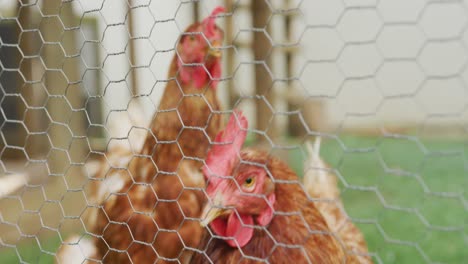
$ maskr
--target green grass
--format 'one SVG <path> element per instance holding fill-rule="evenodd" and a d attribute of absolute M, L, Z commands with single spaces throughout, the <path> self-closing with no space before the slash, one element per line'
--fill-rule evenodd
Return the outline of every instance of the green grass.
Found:
<path fill-rule="evenodd" d="M 47 237 L 41 237 L 41 239 L 32 238 L 28 238 L 24 239 L 18 244 L 16 248 L 0 248 L 0 262 L 5 264 L 22 263 L 34 263 L 43 264 L 54 263 L 54 254 L 57 250 L 61 243 L 59 236 Z"/>
<path fill-rule="evenodd" d="M 376 254 L 375 263 L 424 263 L 429 262 L 452 263 L 468 263 L 468 211 L 460 198 L 467 200 L 468 180 L 468 151 L 467 144 L 456 140 L 428 140 L 414 141 L 406 139 L 397 139 L 370 137 L 359 137 L 346 135 L 336 139 L 324 140 L 321 153 L 324 159 L 340 172 L 342 197 L 348 213 L 364 233 L 371 252 Z M 53 263 L 53 257 L 41 251 L 41 247 L 53 252 L 60 245 L 59 238 L 50 238 L 39 244 L 33 238 L 18 245 L 17 249 L 0 249 L 0 258 L 2 263 L 19 263 L 18 252 L 22 260 L 29 263 Z M 304 157 L 297 141 L 291 140 L 289 143 L 298 147 L 288 151 L 289 163 L 301 176 Z M 447 195 L 435 195 L 439 193 Z"/>
<path fill-rule="evenodd" d="M 453 263 L 468 263 L 468 212 L 463 203 L 463 198 L 466 204 L 468 185 L 468 153 L 466 143 L 460 140 L 432 140 L 412 141 L 408 139 L 344 136 L 339 140 L 331 139 L 323 141 L 321 154 L 325 160 L 338 170 L 341 180 L 340 185 L 346 210 L 364 233 L 370 249 L 384 263 L 423 263 L 428 262 Z M 289 156 L 289 162 L 299 175 L 302 175 L 303 155 L 300 149 L 294 149 Z M 358 189 L 365 186 L 366 190 Z"/>

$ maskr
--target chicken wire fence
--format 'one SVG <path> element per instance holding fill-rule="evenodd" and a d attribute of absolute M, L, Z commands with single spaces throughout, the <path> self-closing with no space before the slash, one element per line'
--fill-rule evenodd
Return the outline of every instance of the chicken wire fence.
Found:
<path fill-rule="evenodd" d="M 349 218 L 363 233 L 374 263 L 465 263 L 468 259 L 468 207 L 466 193 L 468 186 L 468 121 L 467 56 L 468 52 L 467 5 L 465 1 L 342 0 L 196 1 L 0 1 L 1 176 L 0 181 L 0 254 L 3 263 L 49 263 L 57 261 L 57 250 L 67 245 L 77 245 L 82 256 L 73 260 L 80 264 L 90 250 L 81 241 L 93 239 L 85 216 L 90 207 L 95 174 L 100 170 L 125 169 L 129 161 L 112 145 L 118 145 L 130 151 L 131 157 L 139 157 L 143 142 L 139 143 L 148 133 L 153 113 L 157 111 L 168 79 L 167 75 L 178 39 L 187 26 L 206 17 L 216 5 L 224 5 L 226 10 L 215 21 L 224 31 L 222 70 L 217 90 L 224 117 L 234 108 L 242 109 L 250 123 L 247 145 L 262 147 L 289 164 L 301 178 L 308 166 L 307 150 L 304 143 L 319 136 L 323 139 L 320 154 L 337 177 L 343 203 Z M 118 192 L 121 182 L 109 182 L 107 188 Z"/>

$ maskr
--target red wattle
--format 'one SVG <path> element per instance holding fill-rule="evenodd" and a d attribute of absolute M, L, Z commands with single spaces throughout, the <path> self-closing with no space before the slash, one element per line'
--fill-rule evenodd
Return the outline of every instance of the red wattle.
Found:
<path fill-rule="evenodd" d="M 184 66 L 186 67 L 181 67 L 179 72 L 181 80 L 183 84 L 188 84 L 192 82 L 193 81 L 194 86 L 198 88 L 203 88 L 207 83 L 209 79 L 207 74 L 203 66 Z"/>
<path fill-rule="evenodd" d="M 232 213 L 228 219 L 226 233 L 226 237 L 232 237 L 235 239 L 225 241 L 232 247 L 238 247 L 236 246 L 242 247 L 246 245 L 251 239 L 253 235 L 253 231 L 254 231 L 252 227 L 254 223 L 253 217 L 250 215 L 240 215 L 241 219 L 240 220 L 238 214 Z"/>
<path fill-rule="evenodd" d="M 195 66 L 193 69 L 192 75 L 194 82 L 195 87 L 200 88 L 202 88 L 207 84 L 208 80 L 208 76 L 203 66 Z"/>
<path fill-rule="evenodd" d="M 216 218 L 211 222 L 210 226 L 212 230 L 216 235 L 220 236 L 225 237 L 226 235 L 227 222 L 226 219 Z"/>
<path fill-rule="evenodd" d="M 236 213 L 231 213 L 227 219 L 218 218 L 212 221 L 210 225 L 212 230 L 216 235 L 227 238 L 232 238 L 227 240 L 226 239 L 226 243 L 232 247 L 242 247 L 246 245 L 250 241 L 253 236 L 253 231 L 254 231 L 252 227 L 254 223 L 253 217 L 249 215 L 240 215 L 240 220 Z"/>

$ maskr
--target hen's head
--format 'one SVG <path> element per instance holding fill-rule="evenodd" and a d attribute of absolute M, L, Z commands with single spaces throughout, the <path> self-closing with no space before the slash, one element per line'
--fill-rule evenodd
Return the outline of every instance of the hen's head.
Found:
<path fill-rule="evenodd" d="M 204 88 L 211 80 L 211 87 L 215 88 L 221 75 L 221 52 L 219 48 L 222 46 L 224 33 L 215 23 L 216 16 L 224 11 L 224 7 L 216 7 L 209 16 L 202 21 L 191 25 L 182 35 L 177 46 L 177 67 L 182 84 L 192 84 L 198 88 Z"/>
<path fill-rule="evenodd" d="M 253 150 L 240 151 L 246 137 L 247 121 L 241 112 L 234 112 L 229 121 L 225 130 L 219 133 L 215 140 L 215 144 L 208 154 L 203 172 L 208 182 L 206 192 L 209 197 L 210 202 L 205 208 L 202 216 L 203 220 L 202 225 L 210 225 L 211 229 L 219 236 L 229 238 L 226 242 L 233 247 L 242 247 L 250 241 L 253 235 L 253 225 L 267 226 L 273 217 L 275 199 L 274 184 L 267 171 L 266 165 L 268 157 L 265 153 Z"/>

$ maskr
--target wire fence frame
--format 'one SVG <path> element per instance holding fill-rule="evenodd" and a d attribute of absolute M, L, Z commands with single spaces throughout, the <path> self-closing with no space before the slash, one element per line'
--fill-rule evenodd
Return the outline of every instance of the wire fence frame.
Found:
<path fill-rule="evenodd" d="M 462 250 L 468 244 L 467 225 L 468 202 L 466 198 L 468 163 L 467 147 L 468 117 L 467 75 L 468 27 L 467 4 L 462 1 L 415 1 L 404 11 L 399 10 L 404 4 L 388 1 L 223 1 L 229 11 L 223 17 L 226 43 L 223 47 L 225 64 L 220 86 L 229 88 L 223 99 L 228 109 L 241 107 L 253 113 L 250 131 L 254 139 L 286 161 L 292 162 L 292 155 L 300 155 L 299 175 L 308 154 L 303 144 L 317 135 L 325 139 L 330 152 L 334 149 L 338 154 L 325 153 L 332 168 L 326 171 L 337 176 L 348 218 L 364 232 L 374 262 L 422 261 L 428 263 L 460 263 L 468 257 Z M 0 176 L 0 243 L 0 254 L 22 263 L 54 260 L 58 246 L 67 244 L 67 237 L 77 226 L 83 237 L 90 236 L 84 218 L 91 199 L 88 187 L 101 167 L 93 160 L 102 157 L 108 160 L 108 169 L 125 170 L 126 162 L 114 164 L 110 153 L 115 143 L 129 146 L 130 159 L 139 156 L 139 144 L 130 142 L 151 130 L 129 110 L 142 102 L 155 111 L 157 104 L 151 97 L 160 86 L 168 82 L 163 73 L 155 73 L 152 68 L 161 54 L 172 54 L 175 48 L 160 48 L 153 38 L 162 23 L 174 23 L 176 29 L 182 33 L 183 16 L 201 17 L 214 5 L 213 1 L 179 1 L 172 16 L 158 14 L 155 8 L 162 4 L 155 0 L 146 2 L 122 1 L 118 4 L 124 20 L 115 20 L 109 13 L 110 0 L 93 5 L 78 1 L 17 2 L 8 10 L 0 9 L 1 168 L 4 176 Z M 407 127 L 387 120 L 388 108 L 408 107 L 408 116 L 415 112 L 414 122 Z M 124 49 L 106 50 L 104 43 L 115 28 L 127 33 Z M 120 86 L 129 96 L 125 107 L 113 108 L 107 99 Z M 400 229 L 412 232 L 411 228 L 417 226 L 414 236 L 407 236 L 387 222 L 398 216 L 414 221 Z M 150 34 L 141 33 L 135 26 L 140 11 L 149 12 Z M 368 178 L 357 178 L 351 166 L 375 166 Z M 130 125 L 115 134 L 112 121 L 121 117 L 131 120 Z M 347 138 L 356 131 L 373 135 L 371 142 Z M 118 63 L 123 56 L 127 61 L 128 67 L 117 72 L 105 66 Z M 372 199 L 370 214 L 356 208 L 362 199 Z M 137 58 L 139 40 L 149 44 L 149 54 Z M 353 91 L 370 94 L 371 103 L 352 95 Z M 448 144 L 434 143 L 430 136 L 438 132 Z M 144 88 L 144 76 L 150 75 L 154 82 L 150 89 Z M 252 89 L 246 87 L 244 73 L 250 69 Z M 415 159 L 407 162 L 399 158 L 406 149 Z M 441 246 L 443 242 L 453 244 L 453 249 L 440 247 L 432 253 L 431 245 Z M 413 189 L 395 190 L 396 182 L 411 185 Z M 415 194 L 416 205 L 405 196 L 412 190 Z M 246 12 L 252 20 L 250 24 L 240 21 Z M 449 95 L 435 99 L 443 94 L 437 91 L 446 88 Z M 329 7 L 322 14 L 313 7 Z M 436 18 L 446 18 L 448 22 L 434 23 Z M 47 240 L 56 237 L 55 245 L 48 245 Z M 320 37 L 324 37 L 326 44 L 316 44 Z M 385 245 L 404 248 L 384 250 Z M 25 245 L 36 250 L 32 256 Z M 335 121 L 323 125 L 323 118 Z M 286 133 L 296 137 L 292 140 L 285 138 Z M 404 85 L 395 91 L 388 87 Z M 355 128 L 365 122 L 366 129 Z M 398 74 L 406 74 L 399 83 Z M 437 179 L 446 175 L 446 183 Z M 111 194 L 118 190 L 109 186 Z M 317 77 L 311 77 L 316 69 Z M 361 103 L 351 103 L 355 99 Z"/>

